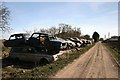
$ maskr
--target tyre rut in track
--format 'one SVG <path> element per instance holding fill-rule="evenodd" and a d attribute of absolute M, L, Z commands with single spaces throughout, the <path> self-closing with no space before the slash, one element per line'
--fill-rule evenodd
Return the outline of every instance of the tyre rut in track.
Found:
<path fill-rule="evenodd" d="M 113 57 L 110 56 L 110 51 L 107 49 L 105 47 L 101 42 L 97 42 L 99 43 L 96 43 L 94 47 L 93 47 L 85 53 L 81 55 L 78 59 L 76 59 L 73 63 L 69 64 L 61 70 L 57 72 L 58 73 L 54 76 L 52 77 L 57 78 L 118 78 L 118 69 L 114 60 L 113 61 Z"/>
<path fill-rule="evenodd" d="M 98 51 L 97 50 L 88 56 L 91 56 L 87 58 L 89 59 L 86 59 L 85 64 L 84 62 L 83 66 L 80 67 L 82 67 L 82 71 L 80 73 L 79 77 L 84 78 L 85 78 L 88 72 L 89 72 L 90 66 L 91 66 L 94 59 L 93 57 L 97 56 L 94 54 Z"/>
<path fill-rule="evenodd" d="M 97 49 L 97 53 L 95 53 L 96 55 L 95 54 L 94 59 L 91 66 L 90 67 L 89 71 L 86 77 L 87 78 L 97 78 L 95 77 L 100 78 L 104 78 L 106 76 L 105 71 L 104 63 L 103 58 L 102 47 L 100 44 Z"/>

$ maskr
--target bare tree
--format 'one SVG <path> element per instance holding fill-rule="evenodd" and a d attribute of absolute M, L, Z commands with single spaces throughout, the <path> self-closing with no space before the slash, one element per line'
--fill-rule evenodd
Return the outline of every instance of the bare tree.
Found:
<path fill-rule="evenodd" d="M 39 31 L 39 32 L 48 33 L 49 31 L 47 29 L 41 28 Z"/>
<path fill-rule="evenodd" d="M 49 30 L 52 35 L 54 35 L 58 32 L 57 31 L 56 27 L 51 27 Z"/>
<path fill-rule="evenodd" d="M 0 5 L 0 28 L 3 32 L 8 31 L 12 28 L 9 27 L 9 21 L 10 17 L 9 19 L 10 13 L 9 9 L 5 6 L 3 2 L 1 2 Z"/>
<path fill-rule="evenodd" d="M 25 32 L 29 34 L 32 34 L 33 31 L 24 29 Z"/>
<path fill-rule="evenodd" d="M 72 26 L 68 24 L 66 24 L 62 23 L 58 25 L 58 28 L 54 26 L 50 28 L 44 29 L 45 28 L 40 28 L 39 31 L 38 30 L 38 28 L 34 29 L 32 32 L 41 32 L 50 33 L 51 35 L 59 37 L 65 39 L 63 38 L 72 37 L 80 37 L 81 33 L 81 32 L 80 28 L 75 28 L 77 27 L 73 28 L 72 27 Z M 25 32 L 29 33 L 31 31 L 25 30 Z"/>
<path fill-rule="evenodd" d="M 80 28 L 79 28 L 77 28 L 77 32 L 79 32 L 81 36 L 81 30 Z"/>
<path fill-rule="evenodd" d="M 75 28 L 77 27 L 72 28 L 72 26 L 68 24 L 62 23 L 60 25 L 59 23 L 58 33 L 55 35 L 62 38 L 71 37 L 80 37 L 81 33 L 81 32 L 80 28 Z"/>

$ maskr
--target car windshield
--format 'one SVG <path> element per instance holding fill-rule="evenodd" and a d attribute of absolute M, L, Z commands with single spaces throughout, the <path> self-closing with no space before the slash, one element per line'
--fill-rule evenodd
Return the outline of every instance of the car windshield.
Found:
<path fill-rule="evenodd" d="M 50 40 L 55 40 L 57 38 L 50 36 L 50 38 L 49 36 Z"/>
<path fill-rule="evenodd" d="M 14 35 L 11 35 L 9 39 L 10 40 L 16 39 Z"/>
<path fill-rule="evenodd" d="M 25 39 L 27 39 L 31 36 L 28 34 L 27 34 L 25 35 Z"/>

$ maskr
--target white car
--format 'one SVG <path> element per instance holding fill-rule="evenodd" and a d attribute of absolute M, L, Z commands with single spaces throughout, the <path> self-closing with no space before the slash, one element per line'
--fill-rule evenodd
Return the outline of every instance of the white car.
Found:
<path fill-rule="evenodd" d="M 68 39 L 66 39 L 66 41 L 68 45 L 68 47 L 73 48 L 75 48 L 76 44 Z"/>
<path fill-rule="evenodd" d="M 81 47 L 81 43 L 80 40 L 77 40 L 73 38 L 68 38 L 68 39 L 76 44 L 76 47 Z"/>

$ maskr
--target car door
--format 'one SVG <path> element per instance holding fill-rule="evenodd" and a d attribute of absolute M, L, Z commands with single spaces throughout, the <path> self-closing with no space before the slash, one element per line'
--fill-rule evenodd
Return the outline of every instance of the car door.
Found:
<path fill-rule="evenodd" d="M 35 46 L 39 46 L 40 42 L 39 38 L 39 34 L 33 34 L 29 39 L 28 41 L 29 45 L 37 47 Z"/>
<path fill-rule="evenodd" d="M 25 44 L 25 39 L 22 34 L 18 34 L 17 36 L 16 34 L 16 41 L 15 39 L 16 46 L 24 46 Z"/>
<path fill-rule="evenodd" d="M 12 47 L 16 46 L 17 42 L 16 44 L 16 39 L 15 35 L 11 35 L 8 41 L 7 39 L 4 43 L 5 46 L 8 47 Z"/>

